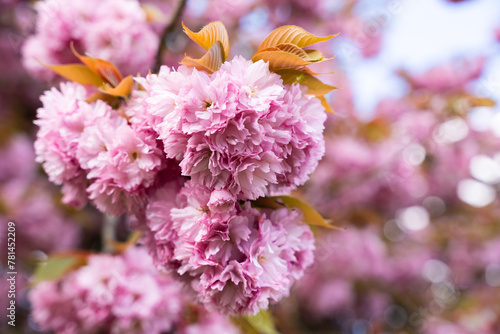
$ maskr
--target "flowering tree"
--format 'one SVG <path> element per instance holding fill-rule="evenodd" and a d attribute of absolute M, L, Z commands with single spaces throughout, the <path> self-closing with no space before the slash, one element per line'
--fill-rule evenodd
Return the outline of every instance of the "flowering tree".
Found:
<path fill-rule="evenodd" d="M 421 74 L 399 69 L 395 71 L 407 88 L 402 98 L 381 99 L 371 120 L 358 117 L 348 74 L 338 62 L 325 57 L 345 50 L 346 42 L 364 58 L 376 56 L 382 47 L 383 29 L 373 29 L 358 13 L 358 1 L 253 1 L 86 1 L 39 0 L 32 6 L 22 1 L 7 1 L 0 5 L 11 21 L 1 28 L 0 49 L 15 45 L 19 56 L 8 55 L 5 76 L 0 83 L 9 89 L 1 95 L 0 178 L 0 220 L 2 224 L 2 273 L 16 275 L 0 283 L 7 311 L 14 301 L 14 323 L 0 325 L 7 332 L 102 333 L 495 333 L 500 330 L 495 290 L 500 284 L 500 268 L 497 200 L 499 143 L 494 130 L 474 129 L 470 111 L 493 107 L 495 101 L 475 92 L 471 84 L 481 76 L 488 61 L 487 56 L 443 64 Z M 7 237 L 15 228 L 15 246 Z"/>

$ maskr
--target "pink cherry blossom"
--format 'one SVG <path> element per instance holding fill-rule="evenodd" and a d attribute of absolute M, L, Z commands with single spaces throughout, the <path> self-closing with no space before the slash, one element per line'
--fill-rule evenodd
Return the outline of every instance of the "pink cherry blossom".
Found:
<path fill-rule="evenodd" d="M 33 306 L 33 316 L 38 325 L 44 330 L 50 330 L 60 333 L 92 333 L 104 331 L 111 333 L 162 333 L 171 329 L 179 317 L 182 305 L 180 291 L 177 284 L 171 278 L 157 272 L 152 265 L 151 260 L 145 251 L 139 248 L 131 248 L 121 256 L 101 255 L 91 255 L 86 266 L 80 268 L 69 274 L 60 281 L 46 281 L 38 284 L 30 293 L 30 299 Z"/>
<path fill-rule="evenodd" d="M 146 210 L 146 245 L 153 256 L 157 265 L 177 277 L 191 289 L 195 297 L 209 309 L 233 314 L 244 313 L 255 313 L 288 295 L 289 290 L 294 281 L 302 276 L 304 269 L 311 265 L 313 261 L 314 242 L 311 231 L 302 221 L 301 213 L 283 208 L 275 210 L 266 209 L 256 210 L 248 202 L 243 205 L 237 204 L 227 211 L 210 211 L 209 204 L 212 194 L 207 188 L 197 185 L 191 180 L 184 185 L 176 198 L 161 195 L 163 190 L 150 201 Z"/>
<path fill-rule="evenodd" d="M 219 70 L 210 76 L 205 73 L 182 67 L 176 72 L 163 67 L 158 75 L 151 75 L 139 81 L 146 89 L 149 95 L 146 99 L 147 109 L 152 116 L 151 124 L 163 141 L 167 157 L 179 160 L 183 175 L 191 177 L 193 181 L 214 190 L 225 189 L 239 199 L 253 199 L 267 194 L 271 191 L 282 191 L 294 188 L 304 183 L 315 168 L 324 151 L 324 144 L 322 136 L 323 126 L 326 116 L 319 100 L 305 95 L 299 86 L 283 86 L 280 77 L 270 72 L 266 63 L 262 62 L 253 63 L 238 57 L 223 64 Z"/>
<path fill-rule="evenodd" d="M 137 0 L 126 0 L 114 1 L 110 0 L 72 1 L 46 0 L 35 3 L 35 8 L 37 12 L 36 33 L 27 39 L 22 49 L 24 65 L 30 73 L 43 80 L 48 80 L 56 78 L 56 74 L 39 63 L 55 65 L 70 63 L 76 63 L 77 59 L 71 52 L 70 48 L 71 42 L 80 53 L 88 53 L 94 57 L 108 60 L 115 64 L 123 74 L 130 74 L 145 73 L 152 67 L 159 40 L 158 35 L 146 18 L 146 14 Z"/>

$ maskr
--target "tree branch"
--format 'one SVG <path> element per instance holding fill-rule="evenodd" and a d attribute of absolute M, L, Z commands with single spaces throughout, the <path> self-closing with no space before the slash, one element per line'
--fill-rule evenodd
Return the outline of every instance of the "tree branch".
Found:
<path fill-rule="evenodd" d="M 101 228 L 102 251 L 106 253 L 110 253 L 114 252 L 113 242 L 115 242 L 115 233 L 116 227 L 118 223 L 119 218 L 105 214 L 103 224 Z"/>
<path fill-rule="evenodd" d="M 177 8 L 175 13 L 172 18 L 170 23 L 164 29 L 160 38 L 160 43 L 156 54 L 154 70 L 155 73 L 159 71 L 161 64 L 162 66 L 163 55 L 166 49 L 166 37 L 174 31 L 179 22 L 187 2 L 186 0 L 180 0 Z"/>

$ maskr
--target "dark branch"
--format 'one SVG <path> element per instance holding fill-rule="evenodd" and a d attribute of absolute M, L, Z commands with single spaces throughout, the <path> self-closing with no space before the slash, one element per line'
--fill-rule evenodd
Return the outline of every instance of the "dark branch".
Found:
<path fill-rule="evenodd" d="M 154 73 L 158 72 L 161 65 L 162 65 L 163 55 L 166 49 L 166 37 L 175 30 L 181 18 L 183 12 L 186 5 L 186 0 L 180 0 L 175 13 L 172 18 L 170 23 L 166 26 L 160 38 L 160 43 L 157 52 L 155 60 Z"/>

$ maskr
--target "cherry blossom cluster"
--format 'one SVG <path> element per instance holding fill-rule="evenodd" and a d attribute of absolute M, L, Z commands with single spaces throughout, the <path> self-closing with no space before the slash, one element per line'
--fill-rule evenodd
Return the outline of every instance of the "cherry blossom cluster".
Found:
<path fill-rule="evenodd" d="M 251 312 L 255 313 L 268 307 L 269 302 L 276 302 L 288 295 L 292 283 L 302 276 L 304 269 L 312 264 L 314 247 L 313 236 L 309 228 L 302 221 L 302 215 L 298 212 L 283 208 L 275 210 L 267 209 L 258 210 L 252 207 L 250 202 L 228 206 L 226 202 L 214 200 L 218 196 L 224 199 L 225 191 L 215 191 L 211 193 L 207 188 L 188 181 L 177 195 L 165 194 L 166 189 L 161 189 L 150 202 L 146 211 L 146 245 L 150 250 L 156 263 L 176 276 L 185 284 L 194 290 L 196 298 L 208 308 L 234 314 Z"/>
<path fill-rule="evenodd" d="M 279 76 L 269 71 L 268 65 L 262 61 L 254 63 L 237 56 L 231 61 L 224 63 L 219 70 L 210 76 L 203 72 L 183 67 L 175 72 L 164 66 L 158 75 L 150 75 L 145 79 L 137 79 L 146 89 L 147 95 L 144 99 L 144 113 L 164 145 L 166 157 L 179 161 L 183 176 L 190 177 L 195 183 L 206 186 L 210 190 L 226 190 L 234 200 L 251 200 L 268 195 L 272 192 L 283 192 L 304 184 L 324 153 L 323 124 L 327 116 L 318 99 L 305 95 L 305 90 L 298 85 L 284 87 Z"/>
<path fill-rule="evenodd" d="M 31 141 L 26 135 L 17 135 L 10 138 L 0 149 L 0 208 L 0 234 L 7 236 L 8 221 L 15 222 L 17 227 L 16 240 L 16 253 L 18 259 L 28 259 L 33 256 L 35 252 L 47 252 L 58 251 L 73 248 L 78 244 L 79 234 L 79 229 L 73 218 L 59 210 L 54 189 L 50 189 L 50 185 L 45 178 L 37 174 L 37 165 L 34 160 L 35 156 Z M 0 253 L 7 258 L 7 237 L 0 239 Z"/>
<path fill-rule="evenodd" d="M 37 161 L 41 162 L 50 180 L 56 184 L 62 184 L 63 202 L 82 208 L 89 197 L 101 211 L 114 215 L 119 215 L 126 212 L 132 214 L 139 212 L 144 205 L 146 189 L 153 184 L 156 176 L 166 163 L 162 157 L 162 153 L 153 134 L 133 123 L 129 124 L 126 118 L 101 100 L 89 104 L 86 100 L 91 92 L 89 88 L 76 83 L 69 82 L 61 84 L 60 90 L 53 88 L 40 97 L 44 106 L 38 110 L 38 119 L 34 122 L 40 127 L 35 144 Z"/>
<path fill-rule="evenodd" d="M 183 319 L 183 313 L 188 306 L 181 296 L 180 286 L 170 277 L 156 271 L 147 252 L 143 249 L 132 247 L 120 256 L 107 255 L 89 255 L 87 265 L 71 272 L 59 280 L 41 282 L 32 289 L 29 296 L 33 309 L 32 316 L 41 329 L 63 334 L 104 332 L 109 333 L 165 333 L 174 329 L 177 334 L 192 333 L 199 329 L 205 333 L 217 333 L 217 328 L 227 328 L 227 333 L 239 333 L 232 324 L 216 313 L 205 314 L 204 310 L 198 310 L 199 320 L 194 323 Z"/>
<path fill-rule="evenodd" d="M 257 210 L 247 201 L 278 191 L 284 191 L 302 184 L 315 167 L 324 150 L 322 133 L 325 114 L 318 100 L 305 96 L 299 86 L 284 87 L 279 76 L 269 72 L 268 65 L 262 62 L 253 63 L 240 57 L 227 62 L 211 76 L 199 71 L 182 67 L 176 72 L 164 67 L 158 75 L 151 75 L 139 81 L 146 90 L 141 103 L 131 108 L 137 118 L 145 117 L 162 141 L 167 158 L 178 161 L 182 175 L 190 179 L 186 182 L 169 182 L 174 189 L 159 189 L 149 202 L 145 213 L 147 244 L 158 265 L 174 273 L 195 292 L 198 300 L 209 308 L 214 308 L 226 313 L 255 313 L 287 295 L 291 285 L 313 261 L 314 244 L 312 235 L 299 212 L 284 208 L 277 210 Z"/>
<path fill-rule="evenodd" d="M 301 210 L 278 203 L 270 207 L 257 204 L 260 198 L 286 194 L 304 184 L 317 166 L 325 151 L 323 133 L 328 105 L 323 95 L 336 87 L 323 84 L 304 65 L 326 60 L 320 51 L 301 49 L 335 36 L 317 37 L 297 26 L 286 26 L 270 34 L 251 61 L 239 56 L 227 61 L 229 51 L 228 34 L 222 22 L 212 22 L 196 34 L 183 26 L 188 36 L 209 51 L 203 58 L 195 59 L 186 56 L 177 70 L 163 65 L 158 73 L 132 78 L 135 74 L 150 68 L 159 40 L 151 21 L 151 12 L 135 0 L 86 2 L 78 1 L 64 6 L 56 0 L 48 0 L 37 4 L 36 34 L 27 40 L 23 49 L 25 67 L 41 78 L 52 79 L 49 69 L 69 80 L 43 93 L 35 124 L 39 127 L 35 143 L 36 161 L 41 163 L 51 182 L 62 186 L 63 202 L 82 209 L 89 201 L 105 214 L 116 216 L 127 214 L 143 234 L 143 242 L 159 268 L 181 281 L 199 303 L 209 309 L 231 314 L 256 313 L 287 296 L 292 285 L 313 262 L 314 239 Z M 286 53 L 291 60 L 281 64 L 281 53 Z M 60 66 L 77 59 L 84 63 Z M 277 74 L 283 65 L 287 72 Z"/>
<path fill-rule="evenodd" d="M 255 313 L 287 295 L 292 284 L 313 261 L 314 241 L 309 227 L 304 223 L 301 211 L 283 207 L 276 210 L 255 208 L 250 201 L 275 194 L 283 194 L 305 182 L 324 153 L 323 124 L 326 117 L 323 106 L 317 98 L 305 94 L 305 88 L 298 85 L 283 85 L 280 75 L 270 72 L 267 62 L 259 61 L 255 63 L 236 56 L 211 75 L 182 65 L 177 71 L 163 66 L 159 73 L 136 79 L 143 89 L 134 90 L 129 101 L 116 109 L 101 100 L 88 102 L 95 90 L 76 83 L 61 83 L 60 90 L 53 88 L 40 97 L 44 106 L 38 110 L 38 132 L 35 144 L 38 162 L 42 163 L 51 181 L 62 186 L 63 202 L 81 207 L 90 199 L 100 211 L 113 215 L 129 214 L 137 216 L 137 228 L 145 231 L 148 248 L 159 266 L 175 274 L 193 290 L 199 302 L 225 313 Z"/>

